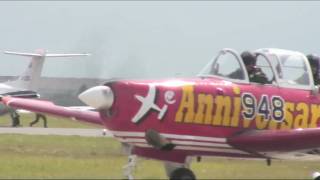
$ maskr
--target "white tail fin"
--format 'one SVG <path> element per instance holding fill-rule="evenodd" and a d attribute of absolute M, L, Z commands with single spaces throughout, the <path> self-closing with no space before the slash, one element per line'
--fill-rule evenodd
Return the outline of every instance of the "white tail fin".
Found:
<path fill-rule="evenodd" d="M 6 51 L 4 52 L 5 54 L 22 56 L 28 57 L 32 57 L 31 58 L 30 62 L 27 68 L 17 79 L 13 81 L 9 81 L 4 84 L 6 84 L 16 88 L 23 89 L 33 90 L 36 91 L 38 87 L 38 82 L 40 78 L 43 65 L 45 58 L 58 57 L 68 57 L 83 56 L 87 56 L 91 55 L 86 53 L 82 54 L 54 54 L 48 53 L 44 50 L 40 49 L 33 53 L 26 53 L 20 52 Z"/>

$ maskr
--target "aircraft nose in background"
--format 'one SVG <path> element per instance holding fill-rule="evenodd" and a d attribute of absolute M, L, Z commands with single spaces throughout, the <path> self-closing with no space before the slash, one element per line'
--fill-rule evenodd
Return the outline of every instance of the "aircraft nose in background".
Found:
<path fill-rule="evenodd" d="M 100 110 L 105 109 L 107 109 L 111 107 L 113 103 L 114 99 L 114 95 L 110 87 L 106 86 L 95 86 L 85 91 L 78 96 L 81 101 L 88 105 L 92 107 Z"/>

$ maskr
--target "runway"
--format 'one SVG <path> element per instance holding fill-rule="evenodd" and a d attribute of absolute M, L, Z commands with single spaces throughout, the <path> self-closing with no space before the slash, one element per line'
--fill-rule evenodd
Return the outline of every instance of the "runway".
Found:
<path fill-rule="evenodd" d="M 0 127 L 0 134 L 20 134 L 39 135 L 53 135 L 76 136 L 95 137 L 112 137 L 112 135 L 109 131 L 105 131 L 105 133 L 103 133 L 103 129 L 94 129 L 74 128 L 49 128 L 29 127 L 14 127 L 16 128 L 10 127 Z"/>

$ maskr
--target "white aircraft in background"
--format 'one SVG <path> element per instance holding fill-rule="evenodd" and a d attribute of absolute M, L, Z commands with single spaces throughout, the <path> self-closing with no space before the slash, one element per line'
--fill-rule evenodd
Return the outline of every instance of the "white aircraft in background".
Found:
<path fill-rule="evenodd" d="M 36 98 L 40 96 L 36 91 L 38 90 L 38 85 L 41 74 L 42 68 L 43 68 L 43 64 L 46 58 L 67 57 L 89 56 L 90 54 L 85 53 L 75 54 L 53 54 L 46 51 L 42 49 L 38 49 L 33 53 L 16 52 L 10 51 L 4 51 L 5 54 L 22 56 L 31 58 L 30 62 L 24 72 L 14 80 L 0 83 L 0 95 L 8 95 L 16 97 L 31 98 Z M 1 104 L 0 107 L 0 115 L 3 115 L 10 112 L 12 118 L 15 114 L 17 112 L 13 109 L 8 107 Z"/>

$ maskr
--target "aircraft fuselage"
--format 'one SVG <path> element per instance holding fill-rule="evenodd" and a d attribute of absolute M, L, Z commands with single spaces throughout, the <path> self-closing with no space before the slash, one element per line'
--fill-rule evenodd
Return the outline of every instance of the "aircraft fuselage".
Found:
<path fill-rule="evenodd" d="M 102 113 L 106 127 L 111 130 L 120 141 L 132 143 L 143 148 L 150 146 L 144 140 L 145 132 L 149 129 L 153 129 L 163 134 L 180 145 L 177 150 L 187 148 L 191 149 L 194 148 L 192 155 L 199 154 L 237 156 L 258 157 L 254 155 L 241 151 L 235 150 L 227 144 L 228 138 L 246 129 L 267 130 L 267 129 L 278 130 L 318 127 L 320 115 L 320 97 L 312 94 L 310 91 L 285 88 L 280 88 L 274 85 L 246 84 L 237 84 L 227 81 L 215 78 L 196 78 L 194 79 L 188 79 L 149 81 L 118 81 L 104 84 L 112 88 L 114 95 L 114 102 L 108 113 Z M 133 122 L 132 119 L 140 110 L 143 105 L 143 101 L 137 99 L 135 96 L 147 97 L 151 87 L 150 82 L 156 89 L 156 96 L 152 106 L 140 116 L 141 118 Z M 163 115 L 159 118 L 160 109 L 167 106 Z M 154 105 L 159 108 L 153 108 Z"/>
<path fill-rule="evenodd" d="M 214 128 L 230 128 L 230 130 L 247 128 L 260 130 L 265 129 L 282 129 L 313 128 L 318 126 L 320 115 L 320 96 L 313 95 L 307 90 L 301 90 L 285 88 L 281 88 L 271 85 L 247 84 L 241 85 L 218 79 L 199 79 L 188 80 L 168 80 L 153 82 L 156 87 L 156 98 L 154 102 L 155 106 L 160 108 L 167 104 L 168 108 L 160 122 L 157 118 L 159 111 L 151 107 L 144 117 L 137 123 L 129 122 L 139 110 L 142 104 L 142 102 L 133 97 L 137 95 L 145 97 L 148 94 L 149 86 L 148 82 L 129 81 L 115 82 L 110 85 L 115 95 L 115 101 L 110 111 L 114 111 L 114 115 L 105 120 L 106 123 L 113 121 L 111 126 L 117 126 L 114 124 L 124 123 L 129 127 L 136 129 L 142 129 L 151 124 L 159 128 L 163 128 L 164 132 L 174 129 L 174 131 L 182 133 L 188 133 L 188 128 L 192 126 L 192 130 L 203 129 L 205 132 L 210 131 Z M 192 132 L 201 135 L 201 130 L 198 132 Z M 170 126 L 169 130 L 163 127 Z"/>

